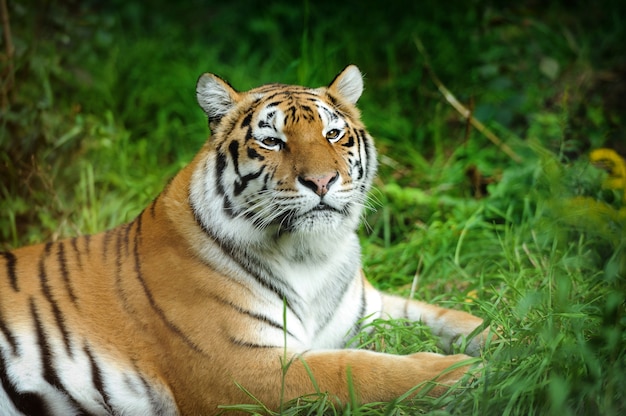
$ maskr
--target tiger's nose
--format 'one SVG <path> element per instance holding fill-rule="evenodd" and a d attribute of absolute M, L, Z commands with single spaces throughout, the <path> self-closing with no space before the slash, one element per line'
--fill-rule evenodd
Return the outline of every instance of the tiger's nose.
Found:
<path fill-rule="evenodd" d="M 315 192 L 318 196 L 323 197 L 327 193 L 331 185 L 336 182 L 339 177 L 339 172 L 334 172 L 327 175 L 318 175 L 320 176 L 309 175 L 299 176 L 298 180 L 301 184 Z"/>

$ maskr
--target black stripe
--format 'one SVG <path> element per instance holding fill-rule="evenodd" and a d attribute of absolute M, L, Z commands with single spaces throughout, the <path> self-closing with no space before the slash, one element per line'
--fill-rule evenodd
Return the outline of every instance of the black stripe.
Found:
<path fill-rule="evenodd" d="M 300 120 L 300 115 L 298 114 L 297 107 L 293 104 L 286 110 L 285 121 L 284 125 L 287 125 L 287 120 L 290 119 L 294 121 L 294 124 L 299 122 Z"/>
<path fill-rule="evenodd" d="M 265 101 L 270 101 L 279 96 L 284 96 L 288 94 L 287 92 L 283 91 L 279 91 L 274 93 L 273 94 L 266 97 L 264 97 Z M 284 99 L 281 99 L 266 106 L 266 107 L 270 107 L 279 105 L 283 100 Z"/>
<path fill-rule="evenodd" d="M 235 304 L 230 301 L 223 299 L 218 296 L 214 294 L 212 297 L 213 299 L 222 304 L 228 306 L 232 308 L 237 312 L 244 315 L 262 322 L 263 323 L 278 329 L 282 331 L 285 331 L 283 324 L 279 323 L 264 315 L 253 312 L 243 308 Z M 286 333 L 293 338 L 297 338 L 294 334 L 287 330 L 286 329 Z"/>
<path fill-rule="evenodd" d="M 268 128 L 273 128 L 273 126 L 267 121 L 270 120 L 274 117 L 276 112 L 272 110 L 272 112 L 266 114 L 266 119 L 260 120 L 258 121 L 257 126 L 259 129 Z M 248 135 L 249 135 L 251 131 L 249 128 L 248 131 Z"/>
<path fill-rule="evenodd" d="M 238 154 L 239 143 L 235 140 L 234 140 L 229 144 L 228 148 L 231 158 L 235 172 L 237 176 L 241 176 L 239 171 Z"/>
<path fill-rule="evenodd" d="M 264 161 L 265 159 L 265 157 L 260 154 L 254 149 L 252 147 L 248 147 L 247 150 L 247 154 L 248 158 L 252 159 L 256 159 L 260 161 Z"/>
<path fill-rule="evenodd" d="M 108 246 L 112 236 L 112 230 L 109 230 L 104 233 L 102 245 L 103 245 L 102 250 L 103 250 L 102 254 L 102 258 L 103 262 L 106 261 L 108 252 Z"/>
<path fill-rule="evenodd" d="M 364 277 L 362 277 L 361 293 L 360 302 L 360 307 L 359 312 L 351 329 L 345 339 L 347 341 L 351 340 L 360 333 L 363 329 L 366 310 L 367 303 L 366 300 L 366 291 L 365 286 Z"/>
<path fill-rule="evenodd" d="M 365 131 L 361 130 L 359 135 L 357 135 L 358 142 L 357 151 L 357 157 L 356 157 L 359 174 L 358 180 L 363 180 L 366 175 L 366 171 L 365 164 L 370 162 L 368 160 L 361 160 L 361 149 L 364 148 L 366 155 L 366 159 L 368 159 L 367 154 L 367 146 L 365 142 Z"/>
<path fill-rule="evenodd" d="M 275 348 L 283 348 L 283 347 L 272 345 L 267 345 L 252 343 L 231 337 L 229 341 L 235 345 L 248 348 L 260 348 L 264 349 Z"/>
<path fill-rule="evenodd" d="M 106 410 L 111 414 L 113 414 L 113 408 L 110 403 L 110 397 L 105 388 L 103 378 L 102 371 L 95 359 L 88 345 L 85 345 L 84 350 L 89 360 L 90 364 L 92 383 L 95 388 L 99 393 L 103 400 L 103 404 Z"/>
<path fill-rule="evenodd" d="M 15 255 L 10 252 L 0 252 L 0 256 L 4 257 L 6 261 L 7 272 L 11 286 L 15 292 L 19 292 L 19 288 L 17 283 L 16 264 L 17 260 Z"/>
<path fill-rule="evenodd" d="M 355 142 L 354 139 L 353 135 L 349 133 L 348 136 L 348 140 L 344 143 L 341 145 L 344 147 L 353 147 Z"/>
<path fill-rule="evenodd" d="M 13 355 L 17 355 L 18 354 L 17 347 L 17 342 L 11 331 L 7 326 L 5 322 L 5 320 L 2 314 L 2 310 L 0 307 L 0 331 L 8 341 L 11 347 L 11 351 Z"/>
<path fill-rule="evenodd" d="M 53 365 L 54 354 L 51 349 L 47 339 L 43 325 L 40 318 L 33 298 L 30 298 L 30 304 L 31 314 L 35 325 L 37 340 L 41 354 L 41 362 L 43 369 L 43 376 L 46 382 L 47 382 L 65 395 L 70 400 L 73 407 L 79 410 L 80 414 L 89 414 L 71 395 L 67 390 L 60 379 Z"/>
<path fill-rule="evenodd" d="M 152 218 L 155 218 L 156 212 L 156 207 L 158 198 L 159 200 L 160 195 L 158 195 L 152 202 L 149 209 L 150 209 L 150 213 Z"/>
<path fill-rule="evenodd" d="M 367 303 L 366 296 L 366 287 L 364 279 L 366 278 L 362 277 L 361 294 L 361 305 L 358 320 L 362 320 L 365 316 Z"/>
<path fill-rule="evenodd" d="M 131 232 L 134 221 L 130 223 L 129 223 L 124 226 L 125 230 L 122 241 L 123 245 L 125 248 L 125 256 L 130 256 L 130 232 Z M 122 250 L 118 251 L 116 261 L 118 262 L 122 261 L 120 259 L 121 255 L 121 251 Z M 120 236 L 118 234 L 118 240 Z"/>
<path fill-rule="evenodd" d="M 339 106 L 338 105 L 338 102 L 337 98 L 333 95 L 331 93 L 327 92 L 326 95 L 331 104 L 335 107 Z"/>
<path fill-rule="evenodd" d="M 123 307 L 131 316 L 135 316 L 136 312 L 131 306 L 126 293 L 122 284 L 122 246 L 126 247 L 126 256 L 129 256 L 129 235 L 133 222 L 125 226 L 126 228 L 124 233 L 118 232 L 115 244 L 115 278 L 116 288 Z"/>
<path fill-rule="evenodd" d="M 334 121 L 339 119 L 339 117 L 336 112 L 331 111 L 324 105 L 317 105 L 318 109 L 320 109 L 324 111 L 324 112 L 331 121 Z"/>
<path fill-rule="evenodd" d="M 31 296 L 30 301 L 31 316 L 35 324 L 37 339 L 41 355 L 41 364 L 44 371 L 43 376 L 48 383 L 52 385 L 61 384 L 57 376 L 51 363 L 53 356 L 44 331 L 43 325 L 40 318 L 33 298 Z"/>
<path fill-rule="evenodd" d="M 306 105 L 302 104 L 300 106 L 301 111 L 307 114 L 303 114 L 303 116 L 306 120 L 311 121 L 315 119 L 315 114 L 316 114 L 312 108 Z"/>
<path fill-rule="evenodd" d="M 234 191 L 234 195 L 237 196 L 241 194 L 247 187 L 250 181 L 256 179 L 262 175 L 264 171 L 266 166 L 264 164 L 259 171 L 242 176 L 238 176 L 240 177 L 235 182 Z"/>
<path fill-rule="evenodd" d="M 142 217 L 141 215 L 135 220 L 136 226 L 133 253 L 135 261 L 135 276 L 139 281 L 148 300 L 151 307 L 166 326 L 170 330 L 175 334 L 191 349 L 205 356 L 208 355 L 184 333 L 180 328 L 168 319 L 163 310 L 156 302 L 152 293 L 148 287 L 141 270 L 141 257 L 139 251 L 139 247 L 141 243 L 141 233 Z"/>
<path fill-rule="evenodd" d="M 8 371 L 5 365 L 4 357 L 0 357 L 0 389 L 3 389 L 10 400 L 18 411 L 26 415 L 46 416 L 51 415 L 44 399 L 40 394 L 29 392 L 23 393 L 18 391 L 15 386 L 8 377 Z"/>
<path fill-rule="evenodd" d="M 70 240 L 71 246 L 74 252 L 76 260 L 77 260 L 78 267 L 82 270 L 83 266 L 82 265 L 81 251 L 79 250 L 77 242 L 78 242 L 78 238 L 75 237 Z"/>
<path fill-rule="evenodd" d="M 251 124 L 253 118 L 256 112 L 258 106 L 261 101 L 258 97 L 249 107 L 243 114 L 244 116 L 240 125 L 240 128 L 243 129 L 248 128 L 248 132 L 250 132 Z M 233 130 L 235 126 L 233 124 L 233 129 L 227 131 L 224 137 L 229 137 Z M 248 138 L 247 136 L 246 140 L 247 142 Z"/>
<path fill-rule="evenodd" d="M 90 252 L 91 235 L 87 235 L 85 236 L 84 237 L 86 251 L 86 255 L 89 256 Z"/>
<path fill-rule="evenodd" d="M 61 312 L 56 301 L 53 297 L 51 292 L 45 267 L 45 259 L 49 256 L 52 243 L 47 243 L 44 251 L 39 260 L 39 277 L 43 294 L 50 305 L 58 327 L 63 337 L 64 343 L 67 351 L 70 356 L 74 356 L 71 350 L 69 333 L 65 325 L 62 313 Z"/>
<path fill-rule="evenodd" d="M 264 93 L 273 93 L 263 98 L 265 102 L 273 101 L 276 97 L 281 97 L 265 107 L 278 105 L 284 103 L 285 101 L 292 102 L 296 98 L 306 100 L 319 100 L 319 95 L 311 92 L 309 88 L 303 87 L 298 88 L 297 86 L 287 86 L 280 84 L 276 84 L 267 86 L 270 88 L 264 89 L 259 89 Z M 278 91 L 273 91 L 277 88 L 282 89 Z M 281 88 L 288 87 L 288 91 Z"/>
<path fill-rule="evenodd" d="M 371 146 L 371 141 L 368 136 L 368 134 L 365 130 L 361 129 L 359 132 L 362 137 L 361 138 L 362 143 L 360 145 L 364 146 L 366 161 L 365 159 L 366 166 L 369 166 L 377 161 L 373 160 L 373 156 Z M 370 174 L 370 170 L 366 168 L 366 173 Z"/>
<path fill-rule="evenodd" d="M 343 279 L 344 274 L 338 274 L 338 279 L 336 281 L 343 282 L 343 286 L 338 290 L 333 286 L 332 291 L 323 292 L 320 301 L 328 301 L 330 298 L 330 303 L 336 305 L 340 304 L 342 300 L 354 279 Z M 326 327 L 331 320 L 335 317 L 335 310 L 330 310 L 328 314 L 322 320 L 318 320 L 317 325 L 318 331 Z"/>
<path fill-rule="evenodd" d="M 243 119 L 240 126 L 242 128 L 248 127 L 251 123 L 252 118 L 254 113 L 251 111 L 248 112 L 248 113 Z"/>
<path fill-rule="evenodd" d="M 151 414 L 155 415 L 159 414 L 162 407 L 162 397 L 153 389 L 151 384 L 146 380 L 141 371 L 134 362 L 134 367 L 136 374 L 139 378 L 149 398 L 150 403 L 152 408 L 152 412 Z"/>
<path fill-rule="evenodd" d="M 366 294 L 366 287 L 364 279 L 362 276 L 361 293 L 361 297 L 360 301 L 361 303 L 359 313 L 356 319 L 355 326 L 355 335 L 361 332 L 363 327 L 364 322 L 363 321 L 365 317 L 367 303 Z"/>
<path fill-rule="evenodd" d="M 216 157 L 216 162 L 214 175 L 215 177 L 215 184 L 219 195 L 225 197 L 225 190 L 220 180 L 224 171 L 225 171 L 227 163 L 227 158 L 225 154 L 218 150 Z"/>
<path fill-rule="evenodd" d="M 76 305 L 77 298 L 73 290 L 69 277 L 69 273 L 67 267 L 67 261 L 63 242 L 59 242 L 57 245 L 58 249 L 57 254 L 61 275 L 62 278 L 65 284 L 66 289 L 71 300 Z"/>

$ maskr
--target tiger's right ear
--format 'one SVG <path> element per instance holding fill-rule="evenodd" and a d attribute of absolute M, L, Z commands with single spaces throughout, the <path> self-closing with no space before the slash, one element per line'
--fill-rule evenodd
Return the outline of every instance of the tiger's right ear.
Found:
<path fill-rule="evenodd" d="M 342 72 L 338 74 L 328 87 L 330 90 L 334 91 L 351 103 L 356 104 L 363 91 L 363 77 L 357 66 L 353 65 L 348 65 Z"/>
<path fill-rule="evenodd" d="M 240 95 L 230 84 L 214 74 L 204 73 L 198 80 L 196 90 L 196 95 L 198 103 L 207 115 L 211 126 L 216 123 L 233 108 L 240 99 Z"/>

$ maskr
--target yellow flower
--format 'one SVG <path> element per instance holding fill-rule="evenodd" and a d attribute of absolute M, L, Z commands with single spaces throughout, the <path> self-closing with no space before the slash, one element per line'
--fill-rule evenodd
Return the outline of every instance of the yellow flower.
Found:
<path fill-rule="evenodd" d="M 476 290 L 470 290 L 467 294 L 465 299 L 464 302 L 467 303 L 472 303 L 476 300 L 478 299 L 478 291 Z"/>
<path fill-rule="evenodd" d="M 601 148 L 592 151 L 589 156 L 591 163 L 600 168 L 607 171 L 608 175 L 603 184 L 604 188 L 621 190 L 622 192 L 623 201 L 626 202 L 626 162 L 618 153 L 611 149 Z"/>

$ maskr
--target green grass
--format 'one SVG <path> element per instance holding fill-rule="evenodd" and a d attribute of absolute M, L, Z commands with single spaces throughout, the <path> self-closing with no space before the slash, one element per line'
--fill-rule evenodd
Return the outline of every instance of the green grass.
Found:
<path fill-rule="evenodd" d="M 486 319 L 501 336 L 485 350 L 482 374 L 472 385 L 439 399 L 421 397 L 384 404 L 334 406 L 324 391 L 286 406 L 283 414 L 404 415 L 422 414 L 541 415 L 617 415 L 626 412 L 626 306 L 626 218 L 623 191 L 603 185 L 607 173 L 589 164 L 589 150 L 606 146 L 626 155 L 626 108 L 623 104 L 626 30 L 624 2 L 605 0 L 591 4 L 519 4 L 511 8 L 499 2 L 455 1 L 444 6 L 421 2 L 313 2 L 162 2 L 80 2 L 80 6 L 33 1 L 9 2 L 15 57 L 15 85 L 1 84 L 11 104 L 2 109 L 0 140 L 0 249 L 68 236 L 96 232 L 132 219 L 192 157 L 208 135 L 205 118 L 195 102 L 194 85 L 201 72 L 217 72 L 241 90 L 272 81 L 323 86 L 348 63 L 356 63 L 366 75 L 366 92 L 359 103 L 365 122 L 380 148 L 380 171 L 361 233 L 365 271 L 378 288 L 471 312 Z M 403 354 L 433 349 L 432 337 L 420 325 L 395 322 L 353 340 L 356 346 Z M 426 63 L 441 81 L 481 122 L 523 160 L 517 163 L 462 117 L 440 93 Z M 416 48 L 416 38 L 424 44 L 429 60 Z M 247 411 L 266 413 L 261 403 Z M 484 188 L 479 199 L 474 184 Z"/>

